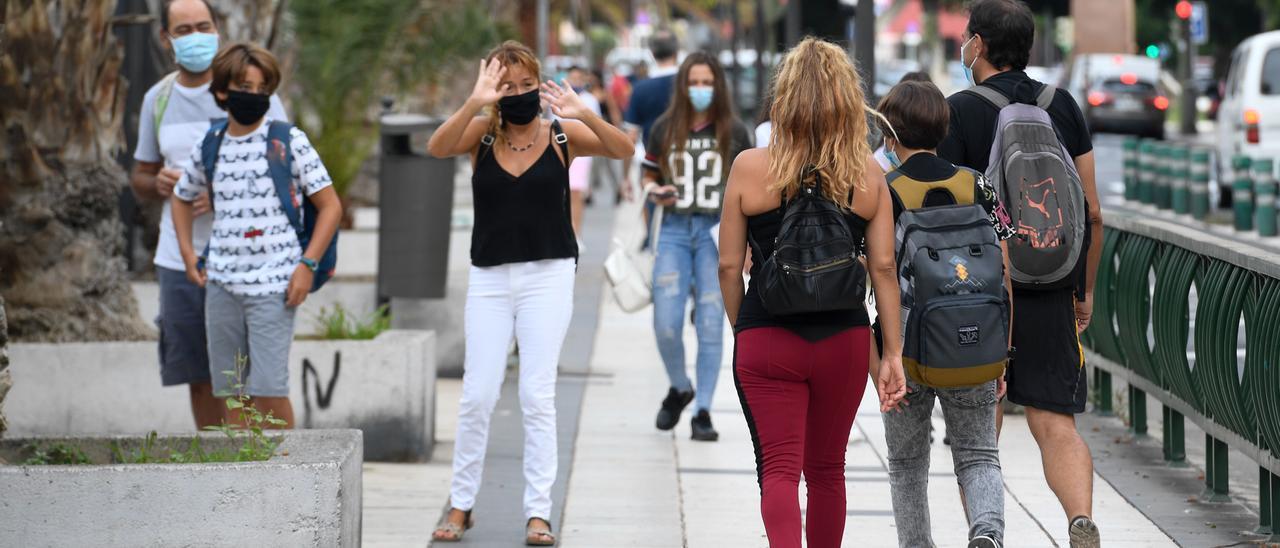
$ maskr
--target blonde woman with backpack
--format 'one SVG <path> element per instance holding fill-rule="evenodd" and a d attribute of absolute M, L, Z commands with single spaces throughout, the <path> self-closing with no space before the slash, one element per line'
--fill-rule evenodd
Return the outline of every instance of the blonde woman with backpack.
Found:
<path fill-rule="evenodd" d="M 740 400 L 755 445 L 762 517 L 772 548 L 800 548 L 802 532 L 798 484 L 803 471 L 808 493 L 805 536 L 810 548 L 831 548 L 841 544 L 846 514 L 845 454 L 850 431 L 867 382 L 870 338 L 869 319 L 860 290 L 843 291 L 836 300 L 843 303 L 833 308 L 788 306 L 785 297 L 814 302 L 831 300 L 783 290 L 761 280 L 778 280 L 779 258 L 791 252 L 774 241 L 803 242 L 804 236 L 790 228 L 801 207 L 836 223 L 830 239 L 844 251 L 862 249 L 868 267 L 864 270 L 856 256 L 847 253 L 831 262 L 847 283 L 861 286 L 868 270 L 878 296 L 877 309 L 887 328 L 884 356 L 872 374 L 883 410 L 894 409 L 905 394 L 899 327 L 898 287 L 895 272 L 892 209 L 884 178 L 867 143 L 867 111 L 858 74 L 842 47 L 809 37 L 791 50 L 777 71 L 771 117 L 773 128 L 769 146 L 745 151 L 733 162 L 721 216 L 719 276 L 726 311 L 735 331 L 734 373 Z M 751 287 L 745 289 L 741 273 L 749 244 L 753 260 Z"/>

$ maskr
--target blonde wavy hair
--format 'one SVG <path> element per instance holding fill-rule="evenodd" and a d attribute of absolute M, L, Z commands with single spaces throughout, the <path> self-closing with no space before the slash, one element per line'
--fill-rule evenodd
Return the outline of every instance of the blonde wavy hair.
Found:
<path fill-rule="evenodd" d="M 516 66 L 525 68 L 536 81 L 540 81 L 540 63 L 536 55 L 531 48 L 517 41 L 508 40 L 493 49 L 486 55 L 485 60 L 486 65 L 495 58 L 504 66 L 509 68 Z M 485 107 L 485 111 L 489 119 L 488 133 L 494 135 L 500 140 L 505 140 L 505 134 L 500 130 L 504 123 L 500 116 L 500 112 L 496 104 Z"/>
<path fill-rule="evenodd" d="M 872 151 L 868 143 L 868 112 L 876 113 L 866 105 L 861 80 L 852 61 L 840 46 L 810 36 L 791 49 L 775 73 L 773 84 L 774 101 L 769 113 L 772 123 L 768 172 L 773 183 L 768 188 L 789 197 L 797 194 L 802 183 L 812 180 L 814 173 L 820 175 L 821 193 L 846 208 L 852 208 L 855 188 L 865 190 L 864 174 L 869 164 Z"/>

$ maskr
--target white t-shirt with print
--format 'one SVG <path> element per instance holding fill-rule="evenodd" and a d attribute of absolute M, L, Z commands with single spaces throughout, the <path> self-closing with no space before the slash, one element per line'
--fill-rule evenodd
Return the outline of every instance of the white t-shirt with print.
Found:
<path fill-rule="evenodd" d="M 206 181 L 200 142 L 189 151 L 190 163 L 175 187 L 175 195 L 186 201 L 194 200 L 198 193 L 211 190 L 214 211 L 207 263 L 208 280 L 219 284 L 234 294 L 252 296 L 284 293 L 302 255 L 296 232 L 286 216 L 270 175 L 267 154 L 268 117 L 254 132 L 240 137 L 224 136 L 211 185 Z M 329 174 L 305 133 L 295 127 L 291 131 L 291 169 L 294 188 L 294 203 L 302 215 L 302 194 L 309 196 L 332 184 Z"/>
<path fill-rule="evenodd" d="M 185 87 L 175 82 L 157 134 L 154 117 L 155 107 L 161 86 L 158 82 L 145 95 L 140 114 L 138 140 L 134 155 L 136 161 L 163 163 L 165 167 L 182 171 L 189 167 L 192 147 L 202 141 L 213 120 L 227 118 L 228 114 L 217 106 L 208 84 L 193 88 Z M 159 239 L 154 260 L 155 265 L 173 270 L 183 271 L 185 266 L 182 260 L 172 219 L 170 203 L 166 200 L 163 205 Z M 212 215 L 208 214 L 193 219 L 193 240 L 196 251 L 203 250 L 209 238 Z M 279 99 L 273 95 L 267 116 L 279 120 L 288 120 Z"/>

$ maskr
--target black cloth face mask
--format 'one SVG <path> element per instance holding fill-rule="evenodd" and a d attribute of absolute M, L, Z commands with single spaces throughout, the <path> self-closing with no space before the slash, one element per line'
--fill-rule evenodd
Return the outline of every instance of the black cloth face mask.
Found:
<path fill-rule="evenodd" d="M 230 115 L 241 125 L 253 125 L 262 119 L 270 108 L 270 96 L 265 94 L 258 94 L 239 91 L 228 91 L 225 104 Z"/>
<path fill-rule="evenodd" d="M 540 109 L 540 91 L 535 89 L 523 94 L 502 97 L 497 103 L 503 120 L 515 125 L 525 125 L 530 123 L 538 116 Z"/>

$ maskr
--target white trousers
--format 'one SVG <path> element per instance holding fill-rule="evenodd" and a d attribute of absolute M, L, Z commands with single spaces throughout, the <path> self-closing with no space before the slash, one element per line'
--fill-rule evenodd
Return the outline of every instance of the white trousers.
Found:
<path fill-rule="evenodd" d="M 558 361 L 573 311 L 574 279 L 576 264 L 572 258 L 471 268 L 465 312 L 465 355 L 463 383 L 453 464 L 451 507 L 463 510 L 472 509 L 481 484 L 491 416 L 498 400 L 505 375 L 508 351 L 514 333 L 519 348 L 519 393 L 525 434 L 523 460 L 526 485 L 523 502 L 526 519 L 536 517 L 549 520 L 551 511 L 551 489 L 557 474 L 557 443 L 555 397 Z"/>

